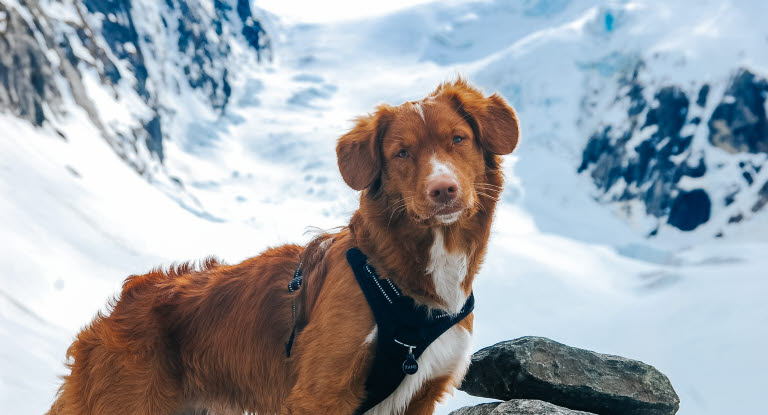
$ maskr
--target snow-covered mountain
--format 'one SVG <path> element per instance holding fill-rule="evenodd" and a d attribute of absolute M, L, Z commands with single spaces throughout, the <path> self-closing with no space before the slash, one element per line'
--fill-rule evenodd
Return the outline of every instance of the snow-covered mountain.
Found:
<path fill-rule="evenodd" d="M 358 201 L 338 175 L 334 151 L 336 138 L 351 126 L 351 119 L 384 101 L 395 104 L 424 96 L 442 81 L 461 73 L 487 91 L 499 91 L 518 109 L 523 133 L 519 150 L 505 161 L 507 182 L 487 260 L 476 285 L 476 348 L 523 335 L 541 335 L 584 348 L 644 360 L 667 374 L 681 397 L 681 414 L 748 413 L 760 404 L 761 382 L 768 363 L 759 357 L 767 344 L 768 303 L 764 302 L 768 217 L 766 94 L 768 29 L 763 23 L 768 7 L 766 2 L 529 0 L 520 2 L 459 0 L 432 3 L 377 17 L 324 24 L 288 24 L 242 0 L 39 0 L 0 0 L 0 339 L 0 406 L 21 413 L 41 413 L 52 399 L 70 337 L 100 309 L 125 276 L 175 261 L 215 255 L 234 263 L 271 245 L 306 240 L 305 226 L 328 228 L 345 224 Z M 474 399 L 460 394 L 440 409 L 441 413 Z"/>
<path fill-rule="evenodd" d="M 164 183 L 169 193 L 181 197 L 178 183 L 168 179 L 162 164 L 166 155 L 169 138 L 189 136 L 185 140 L 198 140 L 199 136 L 189 134 L 190 120 L 217 121 L 229 105 L 233 86 L 240 89 L 246 81 L 241 76 L 243 69 L 271 59 L 270 38 L 247 0 L 171 0 L 167 1 L 115 0 L 54 1 L 50 0 L 8 0 L 0 3 L 0 111 L 10 113 L 31 123 L 54 131 L 64 141 L 75 133 L 66 124 L 74 110 L 81 111 L 120 157 L 148 179 Z M 185 143 L 177 138 L 177 145 Z"/>
<path fill-rule="evenodd" d="M 650 223 L 650 235 L 656 235 L 665 223 L 684 231 L 691 231 L 706 223 L 710 235 L 723 236 L 727 225 L 748 220 L 768 203 L 768 175 L 760 173 L 768 158 L 768 122 L 766 118 L 766 95 L 768 91 L 768 81 L 748 69 L 736 68 L 728 80 L 716 79 L 718 90 L 712 91 L 708 81 L 692 80 L 685 89 L 679 85 L 662 85 L 652 89 L 652 101 L 647 100 L 641 72 L 643 66 L 641 62 L 638 68 L 620 82 L 623 88 L 609 107 L 616 112 L 626 108 L 627 114 L 615 123 L 606 122 L 591 136 L 584 151 L 580 172 L 588 171 L 602 194 L 599 199 L 623 206 L 625 215 L 646 215 L 659 219 Z"/>
<path fill-rule="evenodd" d="M 466 5 L 465 14 L 450 20 L 433 36 L 423 57 L 441 64 L 474 61 L 475 80 L 500 91 L 525 112 L 530 110 L 527 138 L 554 147 L 552 151 L 580 151 L 577 171 L 593 180 L 595 188 L 592 194 L 632 224 L 639 232 L 649 235 L 698 229 L 707 237 L 728 235 L 728 225 L 748 220 L 768 203 L 768 172 L 762 169 L 768 157 L 768 122 L 766 118 L 767 31 L 761 22 L 768 10 L 765 2 L 700 3 L 695 6 L 687 2 L 603 2 L 599 7 L 580 2 L 530 1 L 513 6 L 498 2 Z"/>

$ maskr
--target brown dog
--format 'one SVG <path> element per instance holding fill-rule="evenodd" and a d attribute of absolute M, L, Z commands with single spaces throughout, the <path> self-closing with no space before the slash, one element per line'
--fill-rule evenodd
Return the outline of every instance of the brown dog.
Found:
<path fill-rule="evenodd" d="M 494 208 L 501 191 L 500 155 L 511 153 L 518 143 L 518 124 L 515 113 L 498 94 L 486 97 L 461 79 L 441 85 L 425 99 L 396 106 L 380 105 L 374 114 L 359 118 L 355 127 L 339 139 L 337 150 L 339 168 L 346 184 L 361 192 L 360 207 L 343 231 L 318 236 L 306 246 L 283 245 L 236 265 L 224 265 L 208 259 L 198 270 L 188 265 L 128 278 L 109 315 L 100 315 L 80 333 L 67 352 L 71 374 L 66 376 L 49 414 L 173 414 L 204 407 L 209 413 L 354 414 L 366 396 L 365 384 L 374 356 L 377 328 L 371 309 L 344 254 L 352 247 L 360 248 L 381 277 L 391 280 L 406 294 L 427 307 L 458 314 L 471 292 L 472 283 L 485 254 Z M 420 356 L 418 372 L 405 378 L 390 396 L 366 413 L 432 414 L 436 402 L 462 379 L 468 363 L 472 324 L 471 314 L 436 339 Z M 301 289 L 290 293 L 286 287 L 300 263 L 305 280 Z M 284 348 L 295 326 L 299 330 L 289 359 Z"/>

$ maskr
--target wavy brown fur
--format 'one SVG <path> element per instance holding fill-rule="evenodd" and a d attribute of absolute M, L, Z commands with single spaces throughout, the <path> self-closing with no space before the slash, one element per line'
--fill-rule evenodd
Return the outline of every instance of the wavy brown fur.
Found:
<path fill-rule="evenodd" d="M 446 251 L 466 253 L 469 270 L 459 289 L 467 295 L 484 256 L 494 210 L 502 185 L 499 154 L 511 153 L 518 141 L 517 121 L 511 108 L 497 95 L 486 97 L 462 80 L 441 85 L 431 96 L 421 102 L 422 118 L 414 110 L 414 102 L 395 107 L 381 105 L 375 114 L 360 118 L 354 129 L 339 139 L 337 150 L 342 177 L 354 189 L 363 190 L 359 210 L 352 216 L 349 226 L 337 232 L 319 234 L 306 246 L 288 245 L 272 248 L 237 265 L 224 265 L 210 258 L 196 268 L 189 263 L 128 278 L 108 314 L 100 314 L 80 332 L 67 352 L 70 370 L 49 413 L 55 415 L 138 414 L 241 414 L 246 411 L 262 414 L 352 414 L 364 398 L 364 383 L 374 350 L 366 340 L 374 325 L 373 316 L 345 258 L 346 250 L 358 246 L 384 277 L 393 279 L 407 294 L 432 307 L 446 306 L 426 269 L 436 229 L 444 233 Z M 430 153 L 452 162 L 457 172 L 466 209 L 457 223 L 438 223 L 423 195 Z M 427 381 L 410 400 L 406 414 L 432 414 L 436 401 L 460 379 L 460 374 L 441 375 Z M 297 304 L 296 326 L 299 330 L 291 358 L 286 358 L 284 346 L 293 328 L 291 305 Z M 303 288 L 292 294 L 286 287 L 300 261 L 305 275 Z M 408 161 L 395 156 L 404 147 L 414 154 Z M 464 145 L 451 146 L 452 134 L 465 137 Z M 459 324 L 471 333 L 472 315 Z"/>

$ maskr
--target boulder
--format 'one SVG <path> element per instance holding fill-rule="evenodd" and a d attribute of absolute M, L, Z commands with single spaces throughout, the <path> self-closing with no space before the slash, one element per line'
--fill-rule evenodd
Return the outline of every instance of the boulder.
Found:
<path fill-rule="evenodd" d="M 495 409 L 502 403 L 500 402 L 493 403 L 488 403 L 482 404 L 475 406 L 471 406 L 463 407 L 454 411 L 453 411 L 448 415 L 488 415 L 492 414 Z"/>
<path fill-rule="evenodd" d="M 567 408 L 600 414 L 665 415 L 676 413 L 679 407 L 679 399 L 666 376 L 647 364 L 617 356 L 608 355 L 571 347 L 540 337 L 526 337 L 502 342 L 479 351 L 473 355 L 471 365 L 460 389 L 472 395 L 506 401 L 514 399 L 538 399 Z"/>
<path fill-rule="evenodd" d="M 484 404 L 473 407 L 465 407 L 452 412 L 450 415 L 590 415 L 590 413 L 560 407 L 544 401 L 536 400 L 517 399 L 502 403 L 494 403 Z"/>

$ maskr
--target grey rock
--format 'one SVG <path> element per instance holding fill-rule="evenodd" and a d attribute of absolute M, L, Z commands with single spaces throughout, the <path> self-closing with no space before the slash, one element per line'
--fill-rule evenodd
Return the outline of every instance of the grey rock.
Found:
<path fill-rule="evenodd" d="M 717 213 L 715 208 L 723 203 L 727 206 L 733 203 L 738 194 L 746 192 L 752 197 L 755 185 L 759 189 L 765 182 L 758 171 L 766 164 L 764 159 L 749 156 L 768 153 L 768 80 L 764 75 L 742 68 L 735 69 L 724 94 L 703 83 L 695 94 L 690 87 L 663 83 L 658 86 L 646 83 L 647 76 L 640 76 L 646 66 L 640 61 L 634 70 L 627 70 L 619 77 L 615 96 L 609 107 L 626 113 L 615 121 L 602 120 L 591 108 L 599 108 L 597 101 L 581 105 L 583 116 L 597 121 L 584 148 L 579 173 L 589 174 L 597 190 L 595 195 L 598 201 L 617 205 L 619 212 L 631 219 L 644 214 L 651 220 L 645 231 L 654 237 L 665 224 L 683 231 L 691 231 L 706 223 L 729 224 L 738 213 L 746 220 L 752 216 L 749 210 L 727 215 Z M 708 144 L 731 153 L 727 159 L 713 160 L 709 153 L 692 144 L 694 136 L 708 137 Z M 730 192 L 723 197 L 709 184 L 702 184 L 700 188 L 690 189 L 688 178 L 699 178 L 706 175 L 718 178 L 718 188 L 728 188 Z M 748 207 L 753 214 L 764 208 L 768 200 L 758 194 L 758 200 Z"/>
<path fill-rule="evenodd" d="M 53 123 L 69 113 L 67 98 L 71 97 L 76 105 L 82 108 L 116 153 L 142 175 L 149 175 L 153 166 L 164 161 L 163 144 L 169 133 L 167 127 L 175 116 L 174 109 L 161 105 L 180 92 L 180 81 L 185 82 L 206 100 L 212 109 L 223 113 L 232 94 L 231 73 L 244 58 L 255 57 L 258 62 L 271 60 L 271 41 L 248 0 L 215 0 L 212 9 L 202 0 L 168 0 L 158 3 L 159 16 L 145 16 L 147 9 L 135 0 L 85 0 L 60 4 L 67 12 L 48 13 L 47 3 L 36 0 L 19 0 L 11 3 L 0 1 L 0 112 L 8 112 L 37 126 Z M 84 86 L 81 73 L 95 73 L 100 83 L 116 97 L 124 95 L 124 86 L 131 87 L 147 110 L 133 122 L 117 126 L 104 122 L 103 115 Z M 248 45 L 247 49 L 232 46 L 237 44 Z M 148 157 L 142 146 L 150 152 Z"/>
<path fill-rule="evenodd" d="M 450 415 L 591 415 L 587 412 L 568 409 L 546 402 L 538 400 L 516 399 L 507 402 L 483 404 L 472 407 L 465 407 L 452 412 Z"/>
<path fill-rule="evenodd" d="M 752 208 L 752 212 L 757 212 L 767 205 L 768 205 L 768 181 L 766 181 L 758 192 L 758 198 L 756 202 Z"/>
<path fill-rule="evenodd" d="M 500 402 L 496 402 L 494 403 L 490 403 L 482 404 L 475 406 L 469 406 L 461 408 L 451 412 L 449 415 L 488 415 L 492 414 L 495 409 L 502 403 Z"/>
<path fill-rule="evenodd" d="M 550 403 L 538 400 L 534 400 L 516 399 L 500 404 L 490 415 L 590 415 L 591 413 L 564 408 Z"/>
<path fill-rule="evenodd" d="M 642 94 L 646 88 L 639 79 L 640 64 L 636 70 L 620 81 L 626 91 L 625 95 L 619 98 L 627 108 L 627 122 L 620 125 L 604 125 L 591 135 L 583 152 L 579 172 L 588 172 L 599 190 L 606 195 L 607 201 L 623 203 L 632 200 L 639 200 L 645 205 L 645 213 L 661 220 L 669 216 L 673 207 L 679 212 L 695 212 L 691 216 L 679 221 L 680 215 L 675 216 L 667 223 L 682 230 L 693 230 L 710 218 L 710 204 L 691 204 L 686 196 L 677 197 L 679 192 L 678 182 L 684 177 L 700 177 L 706 173 L 706 166 L 699 154 L 691 154 L 690 147 L 693 135 L 683 133 L 691 101 L 682 88 L 675 86 L 663 86 L 653 94 L 653 104 L 649 105 Z M 642 140 L 636 139 L 644 131 L 651 131 L 655 130 Z M 623 189 L 617 193 L 616 185 Z"/>
<path fill-rule="evenodd" d="M 48 105 L 57 109 L 60 105 L 61 95 L 53 80 L 53 67 L 35 35 L 35 29 L 13 8 L 0 3 L 0 57 L 0 111 L 9 111 L 14 115 L 30 122 L 36 126 L 42 125 L 45 120 L 44 106 Z"/>
<path fill-rule="evenodd" d="M 540 337 L 525 337 L 519 339 L 503 342 L 481 350 L 473 355 L 471 365 L 460 389 L 472 395 L 507 401 L 513 399 L 539 399 L 568 408 L 601 414 L 664 415 L 676 413 L 679 407 L 679 399 L 667 377 L 651 366 L 638 361 L 571 347 Z"/>
<path fill-rule="evenodd" d="M 768 80 L 759 77 L 748 70 L 742 68 L 730 81 L 724 99 L 715 109 L 708 124 L 710 130 L 709 141 L 714 145 L 732 153 L 745 152 L 753 153 L 768 152 L 768 117 L 766 113 L 765 103 L 768 90 Z"/>

